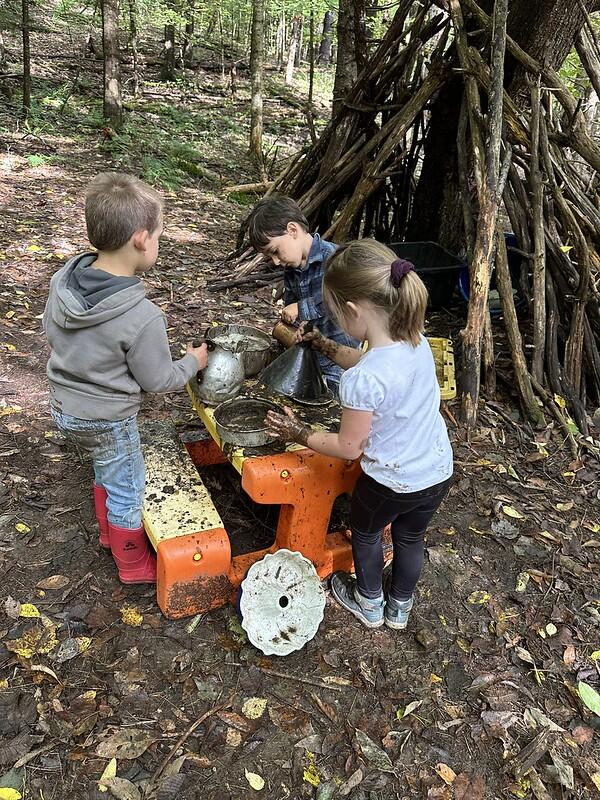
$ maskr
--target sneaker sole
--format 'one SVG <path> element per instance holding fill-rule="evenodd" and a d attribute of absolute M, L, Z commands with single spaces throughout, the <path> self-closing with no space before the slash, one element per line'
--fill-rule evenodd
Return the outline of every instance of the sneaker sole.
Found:
<path fill-rule="evenodd" d="M 357 619 L 366 627 L 370 629 L 375 629 L 380 627 L 384 625 L 384 618 L 376 622 L 370 622 L 358 612 L 351 608 L 346 605 L 337 594 L 332 587 L 332 593 L 339 605 L 353 615 Z"/>
<path fill-rule="evenodd" d="M 400 623 L 393 622 L 385 618 L 384 621 L 385 625 L 391 629 L 396 630 L 402 630 L 406 629 L 408 622 Z"/>

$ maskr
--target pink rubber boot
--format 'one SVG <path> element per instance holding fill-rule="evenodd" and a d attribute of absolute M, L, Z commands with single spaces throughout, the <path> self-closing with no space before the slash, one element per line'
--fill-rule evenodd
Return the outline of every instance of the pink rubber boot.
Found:
<path fill-rule="evenodd" d="M 108 527 L 112 555 L 118 568 L 119 578 L 124 584 L 156 583 L 156 559 L 149 546 L 143 525 L 136 529 L 128 529 L 115 526 L 109 522 Z"/>
<path fill-rule="evenodd" d="M 93 494 L 96 517 L 100 531 L 99 542 L 102 547 L 106 548 L 110 548 L 108 529 L 107 510 L 106 506 L 107 494 L 105 489 L 94 482 L 93 485 Z"/>

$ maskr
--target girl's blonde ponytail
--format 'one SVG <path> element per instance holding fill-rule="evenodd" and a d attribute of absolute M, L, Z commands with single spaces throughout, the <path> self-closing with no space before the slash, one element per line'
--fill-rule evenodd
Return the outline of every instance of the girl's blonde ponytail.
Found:
<path fill-rule="evenodd" d="M 324 300 L 335 318 L 342 323 L 347 311 L 347 303 L 366 299 L 387 314 L 390 336 L 396 341 L 405 341 L 417 347 L 424 328 L 425 314 L 428 296 L 426 287 L 412 268 L 401 277 L 392 276 L 392 265 L 397 259 L 394 253 L 386 246 L 372 239 L 361 239 L 342 246 L 328 259 L 324 279 Z"/>

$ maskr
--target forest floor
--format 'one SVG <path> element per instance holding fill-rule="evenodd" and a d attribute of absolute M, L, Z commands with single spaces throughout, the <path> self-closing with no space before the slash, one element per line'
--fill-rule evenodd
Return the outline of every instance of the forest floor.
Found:
<path fill-rule="evenodd" d="M 527 428 L 506 396 L 482 405 L 479 428 L 468 437 L 452 421 L 458 412 L 453 402 L 445 406 L 456 457 L 455 482 L 428 535 L 426 564 L 407 631 L 364 630 L 328 598 L 324 618 L 316 637 L 301 651 L 283 658 L 267 657 L 249 644 L 232 606 L 206 613 L 193 631 L 160 615 L 152 588 L 121 586 L 110 556 L 99 547 L 90 494 L 91 470 L 56 434 L 49 417 L 45 365 L 48 353 L 40 322 L 50 277 L 70 255 L 86 249 L 82 199 L 87 182 L 100 170 L 129 169 L 168 186 L 166 220 L 158 264 L 145 279 L 150 297 L 167 313 L 174 353 L 211 323 L 242 320 L 270 330 L 280 313 L 270 286 L 210 293 L 210 282 L 231 275 L 225 256 L 234 248 L 238 227 L 254 198 L 227 197 L 220 182 L 189 173 L 194 163 L 231 184 L 257 180 L 246 152 L 249 110 L 248 76 L 241 74 L 236 100 L 208 61 L 177 85 L 146 81 L 140 100 L 127 100 L 129 123 L 121 136 L 104 131 L 96 95 L 101 79 L 101 61 L 83 61 L 66 38 L 61 59 L 44 58 L 45 37 L 34 35 L 36 104 L 29 129 L 17 123 L 17 104 L 0 106 L 0 270 L 0 600 L 0 798 L 9 787 L 35 800 L 99 797 L 98 780 L 116 755 L 118 779 L 109 790 L 117 798 L 150 797 L 149 782 L 166 756 L 172 755 L 157 784 L 159 800 L 227 800 L 247 797 L 471 800 L 589 798 L 600 790 L 600 720 L 580 701 L 578 682 L 600 685 L 600 607 L 597 572 L 600 559 L 599 466 L 588 457 L 573 459 L 561 433 L 551 424 L 539 432 Z M 281 75 L 270 73 L 264 123 L 272 158 L 293 150 L 309 141 L 302 111 L 287 102 Z M 261 524 L 260 512 L 233 489 L 233 475 L 212 477 L 213 498 L 234 539 Z M 169 419 L 182 433 L 197 424 L 185 392 L 145 398 L 141 419 Z M 430 331 L 456 337 L 464 310 L 458 303 L 432 317 Z M 498 356 L 510 383 L 507 353 L 498 322 Z M 200 716 L 217 709 L 179 745 L 179 740 Z M 328 107 L 321 103 L 318 124 L 323 126 Z"/>

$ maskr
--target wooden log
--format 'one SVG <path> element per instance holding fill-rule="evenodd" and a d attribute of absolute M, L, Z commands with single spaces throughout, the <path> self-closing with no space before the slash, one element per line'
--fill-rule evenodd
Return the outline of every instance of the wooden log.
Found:
<path fill-rule="evenodd" d="M 237 193 L 242 193 L 263 192 L 270 188 L 273 184 L 273 181 L 260 181 L 255 183 L 232 185 L 234 186 L 224 186 L 223 190 L 226 194 Z"/>
<path fill-rule="evenodd" d="M 494 7 L 494 34 L 492 42 L 491 67 L 491 81 L 489 94 L 488 139 L 485 151 L 485 172 L 480 199 L 480 206 L 472 266 L 470 272 L 470 296 L 466 327 L 463 332 L 462 404 L 461 409 L 463 420 L 469 426 L 476 422 L 480 386 L 481 346 L 485 315 L 489 313 L 488 300 L 492 256 L 495 243 L 499 199 L 497 194 L 500 165 L 503 99 L 504 58 L 506 45 L 506 25 L 508 10 L 508 0 L 497 0 Z M 463 69 L 468 71 L 471 62 L 466 47 L 466 35 L 459 0 L 450 0 L 450 10 L 456 34 L 457 48 Z M 470 120 L 474 117 L 476 110 L 467 94 L 470 110 Z M 481 155 L 474 151 L 474 157 L 481 164 Z M 473 136 L 474 125 L 470 124 Z"/>

